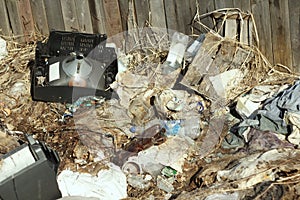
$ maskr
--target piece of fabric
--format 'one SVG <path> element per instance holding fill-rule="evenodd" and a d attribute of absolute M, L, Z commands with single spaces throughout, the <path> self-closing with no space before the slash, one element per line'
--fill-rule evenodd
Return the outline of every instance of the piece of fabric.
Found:
<path fill-rule="evenodd" d="M 290 120 L 286 120 L 286 116 L 290 113 L 300 114 L 300 100 L 299 102 L 300 94 L 300 81 L 297 81 L 294 85 L 279 93 L 274 97 L 269 99 L 264 103 L 263 108 L 259 110 L 254 114 L 250 118 L 252 123 L 248 123 L 242 122 L 240 128 L 248 125 L 260 130 L 265 131 L 270 131 L 286 135 L 291 134 L 293 125 Z"/>

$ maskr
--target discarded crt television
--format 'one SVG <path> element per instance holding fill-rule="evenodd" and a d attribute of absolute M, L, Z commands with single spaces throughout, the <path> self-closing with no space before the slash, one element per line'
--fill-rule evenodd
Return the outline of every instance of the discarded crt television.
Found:
<path fill-rule="evenodd" d="M 60 161 L 58 154 L 43 143 L 35 140 L 31 136 L 27 136 L 28 143 L 24 144 L 0 158 L 1 163 L 0 166 L 0 200 L 51 200 L 61 198 L 61 194 L 56 180 L 57 172 Z"/>
<path fill-rule="evenodd" d="M 74 32 L 52 31 L 49 36 L 48 41 L 44 43 L 40 41 L 37 43 L 35 59 L 35 63 L 32 67 L 31 72 L 31 92 L 33 100 L 49 101 L 56 102 L 71 102 L 76 101 L 79 97 L 92 95 L 97 96 L 102 96 L 106 98 L 110 98 L 113 91 L 108 89 L 110 84 L 114 81 L 117 73 L 117 58 L 114 47 L 106 47 L 106 40 L 107 38 L 105 34 L 91 34 Z"/>

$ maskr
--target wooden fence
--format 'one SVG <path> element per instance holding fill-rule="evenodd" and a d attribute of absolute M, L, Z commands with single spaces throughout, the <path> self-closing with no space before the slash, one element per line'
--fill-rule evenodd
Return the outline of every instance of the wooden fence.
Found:
<path fill-rule="evenodd" d="M 252 12 L 255 18 L 260 42 L 260 49 L 273 64 L 279 63 L 291 67 L 300 73 L 300 0 L 0 0 L 0 26 L 2 35 L 13 35 L 16 37 L 26 35 L 18 39 L 28 41 L 33 34 L 37 31 L 43 34 L 48 34 L 50 29 L 61 30 L 71 30 L 92 33 L 105 33 L 110 36 L 135 27 L 143 27 L 149 24 L 153 26 L 176 30 L 187 34 L 191 34 L 191 21 L 198 8 L 199 13 L 202 14 L 218 9 L 225 8 L 239 8 L 244 11 L 248 11 Z M 203 23 L 209 25 L 209 21 L 203 18 Z"/>

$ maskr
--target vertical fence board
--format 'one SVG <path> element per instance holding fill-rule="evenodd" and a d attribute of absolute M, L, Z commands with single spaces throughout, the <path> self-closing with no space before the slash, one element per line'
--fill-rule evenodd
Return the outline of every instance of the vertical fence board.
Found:
<path fill-rule="evenodd" d="M 6 0 L 7 9 L 8 11 L 8 15 L 10 19 L 10 23 L 12 28 L 13 35 L 16 36 L 22 36 L 23 34 L 22 24 L 21 20 L 21 16 L 19 12 L 18 3 L 18 1 L 16 0 Z M 24 41 L 24 38 L 18 38 L 17 41 Z"/>
<path fill-rule="evenodd" d="M 75 4 L 77 17 L 78 21 L 79 29 L 80 32 L 93 33 L 92 23 L 91 19 L 91 15 L 89 7 L 89 3 L 88 0 L 75 0 Z"/>
<path fill-rule="evenodd" d="M 291 48 L 291 40 L 289 31 L 290 31 L 289 19 L 288 8 L 288 1 L 276 0 L 270 0 L 270 10 L 271 18 L 272 34 L 272 38 L 273 48 L 275 51 L 273 52 L 274 56 L 274 64 L 279 63 L 284 65 L 291 66 L 292 64 L 291 59 L 292 61 L 291 53 L 292 55 Z"/>
<path fill-rule="evenodd" d="M 251 0 L 239 0 L 241 1 L 241 5 L 240 9 L 245 12 L 249 11 L 250 13 L 251 11 Z"/>
<path fill-rule="evenodd" d="M 212 11 L 215 10 L 214 1 L 210 0 L 198 0 L 199 8 L 199 14 L 201 15 Z M 214 24 L 212 18 L 209 16 L 204 18 L 201 21 L 203 24 L 212 29 L 213 27 L 214 29 Z M 200 32 L 206 32 L 206 30 L 202 29 L 201 28 Z"/>
<path fill-rule="evenodd" d="M 136 15 L 137 23 L 138 27 L 144 27 L 146 21 L 150 22 L 149 21 L 149 4 L 148 0 L 134 0 L 135 11 Z"/>
<path fill-rule="evenodd" d="M 74 30 L 78 31 L 79 30 L 79 26 L 76 13 L 76 9 L 74 0 L 62 0 L 61 3 L 63 17 L 65 28 L 65 30 L 70 31 L 74 31 Z"/>
<path fill-rule="evenodd" d="M 10 35 L 11 34 L 11 30 L 9 20 L 6 6 L 6 2 L 4 1 L 0 1 L 0 27 L 1 31 L 0 34 L 6 35 Z"/>
<path fill-rule="evenodd" d="M 271 33 L 271 22 L 270 15 L 269 2 L 264 0 L 252 0 L 251 3 L 252 9 L 252 13 L 253 13 L 258 32 L 259 38 L 259 48 L 260 48 L 262 52 L 271 63 L 273 63 L 273 55 L 272 53 L 273 49 Z"/>
<path fill-rule="evenodd" d="M 232 8 L 234 7 L 233 4 L 233 0 L 215 0 L 215 7 L 217 10 L 220 9 L 228 8 Z M 217 27 L 218 33 L 222 36 L 224 36 L 226 30 L 223 30 L 227 27 L 222 26 L 222 22 L 223 18 L 221 21 L 219 19 L 217 23 Z M 231 23 L 230 21 L 229 23 Z"/>
<path fill-rule="evenodd" d="M 174 0 L 175 8 L 176 17 L 177 21 L 177 28 L 176 30 L 180 32 L 185 33 L 185 20 L 184 15 L 186 14 L 185 11 L 185 6 L 183 4 L 187 2 L 185 0 L 184 2 L 180 0 Z"/>
<path fill-rule="evenodd" d="M 231 0 L 215 0 L 215 7 L 216 9 L 231 8 L 233 7 L 233 1 Z"/>
<path fill-rule="evenodd" d="M 290 22 L 290 30 L 291 40 L 292 50 L 293 64 L 292 64 L 295 71 L 300 72 L 300 1 L 298 0 L 289 0 L 289 4 Z"/>
<path fill-rule="evenodd" d="M 191 30 L 191 34 L 198 35 L 199 35 L 199 32 L 198 31 L 194 29 L 193 24 L 193 20 L 197 12 L 197 2 L 198 4 L 197 0 L 190 0 L 190 11 L 192 15 L 191 18 L 191 24 L 190 28 Z"/>
<path fill-rule="evenodd" d="M 164 1 L 162 0 L 151 0 L 149 1 L 151 13 L 150 23 L 153 27 L 157 27 L 161 29 L 157 29 L 153 30 L 153 32 L 158 43 L 158 39 L 160 41 L 159 48 L 161 48 L 161 44 L 165 44 L 169 41 L 169 37 L 170 32 L 168 32 L 167 27 L 168 29 L 167 24 L 166 17 L 164 7 Z"/>
<path fill-rule="evenodd" d="M 242 0 L 233 0 L 233 6 L 234 8 L 238 8 L 242 9 Z M 249 1 L 250 0 L 248 0 L 248 1 Z"/>
<path fill-rule="evenodd" d="M 44 0 L 45 7 L 47 20 L 48 22 L 48 26 L 49 30 L 64 30 L 64 23 L 62 11 L 60 0 Z"/>
<path fill-rule="evenodd" d="M 45 8 L 44 1 L 40 0 L 30 0 L 31 7 L 32 11 L 32 14 L 34 19 L 35 25 L 39 32 L 43 34 L 48 34 L 49 32 L 48 24 L 47 19 L 46 12 Z"/>
<path fill-rule="evenodd" d="M 190 23 L 191 25 L 192 14 L 191 16 L 189 1 L 176 0 L 176 7 L 177 17 L 179 25 L 178 30 L 186 34 L 191 34 Z"/>
<path fill-rule="evenodd" d="M 104 6 L 105 11 L 106 27 L 108 37 L 110 37 L 109 42 L 113 42 L 119 47 L 121 47 L 123 42 L 123 37 L 121 34 L 123 31 L 119 5 L 118 0 L 104 0 L 103 4 Z"/>
<path fill-rule="evenodd" d="M 128 30 L 127 24 L 129 9 L 129 0 L 119 0 L 120 16 L 121 14 L 122 26 L 123 30 Z"/>
<path fill-rule="evenodd" d="M 136 29 L 137 27 L 137 22 L 136 15 L 135 11 L 134 0 L 129 0 L 128 9 L 127 20 L 127 24 L 128 30 Z"/>
<path fill-rule="evenodd" d="M 176 13 L 176 9 L 175 5 L 174 0 L 165 0 L 164 2 L 164 6 L 166 18 L 167 28 L 170 29 L 174 30 L 178 30 L 178 25 Z"/>
<path fill-rule="evenodd" d="M 101 0 L 89 0 L 89 4 L 91 17 L 92 27 L 94 33 L 106 33 L 105 15 L 103 4 L 103 1 Z"/>
<path fill-rule="evenodd" d="M 250 11 L 251 11 L 251 0 L 233 0 L 233 6 L 234 8 L 238 8 L 245 12 Z"/>
<path fill-rule="evenodd" d="M 189 0 L 190 8 L 191 16 L 192 16 L 191 20 L 192 20 L 196 13 L 197 9 L 196 5 L 197 1 L 198 0 Z"/>
<path fill-rule="evenodd" d="M 190 8 L 190 1 L 186 1 L 185 5 L 184 3 L 185 8 L 184 6 L 185 10 L 184 17 L 185 29 L 185 33 L 189 35 L 191 35 L 192 31 L 191 30 L 191 24 L 193 16 L 191 11 Z"/>
<path fill-rule="evenodd" d="M 116 0 L 104 0 L 104 4 L 106 23 L 106 28 L 108 36 L 111 36 L 122 32 L 122 25 L 120 13 L 118 1 Z"/>
<path fill-rule="evenodd" d="M 35 32 L 34 21 L 32 14 L 32 11 L 29 0 L 19 0 L 18 3 L 18 11 L 21 17 L 21 22 L 25 41 L 28 41 L 34 39 L 30 36 L 33 36 Z"/>
<path fill-rule="evenodd" d="M 150 4 L 151 16 L 151 22 L 152 26 L 157 27 L 163 28 L 167 28 L 166 26 L 166 22 L 164 6 L 163 0 L 152 0 L 148 3 Z"/>

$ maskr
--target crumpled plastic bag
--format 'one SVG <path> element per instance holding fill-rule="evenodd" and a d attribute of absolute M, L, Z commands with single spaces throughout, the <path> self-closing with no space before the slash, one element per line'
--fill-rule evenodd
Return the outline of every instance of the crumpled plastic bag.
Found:
<path fill-rule="evenodd" d="M 288 88 L 281 91 L 285 87 L 277 88 L 277 91 L 280 91 L 277 95 L 273 97 L 266 100 L 262 108 L 254 112 L 251 116 L 240 123 L 239 127 L 241 127 L 239 133 L 243 132 L 247 126 L 253 127 L 262 131 L 269 131 L 285 135 L 287 135 L 289 142 L 298 145 L 300 144 L 300 134 L 299 132 L 300 122 L 299 118 L 300 114 L 300 103 L 299 99 L 300 95 L 300 81 L 297 81 L 295 84 Z"/>
<path fill-rule="evenodd" d="M 68 196 L 96 197 L 95 198 L 111 200 L 126 198 L 127 196 L 127 186 L 126 177 L 119 167 L 116 166 L 112 164 L 108 170 L 102 170 L 98 172 L 97 176 L 93 176 L 87 173 L 83 173 L 73 172 L 69 170 L 64 170 L 59 174 L 57 179 L 59 187 L 63 197 Z"/>

